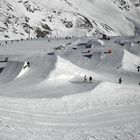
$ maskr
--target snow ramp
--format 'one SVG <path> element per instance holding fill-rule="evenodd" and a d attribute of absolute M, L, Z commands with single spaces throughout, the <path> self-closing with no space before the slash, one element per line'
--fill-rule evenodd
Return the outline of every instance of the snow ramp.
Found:
<path fill-rule="evenodd" d="M 46 78 L 49 74 L 55 67 L 56 61 L 57 61 L 57 57 L 54 55 L 51 56 L 47 55 L 34 55 L 36 56 L 32 56 L 32 57 L 27 59 L 26 61 L 27 61 L 30 63 L 30 67 L 29 68 L 27 67 L 28 70 L 24 73 L 23 71 L 23 74 L 20 74 L 17 79 L 30 81 L 34 81 L 42 78 Z M 20 72 L 22 73 L 22 71 Z"/>
<path fill-rule="evenodd" d="M 63 58 L 68 60 L 74 64 L 78 66 L 89 70 L 93 70 L 101 61 L 101 58 L 102 52 L 97 52 L 93 53 L 92 57 L 90 58 L 83 56 L 81 50 L 75 50 L 77 51 L 73 50 L 68 50 L 70 51 L 66 51 L 62 56 Z"/>
<path fill-rule="evenodd" d="M 15 57 L 15 62 L 13 57 L 12 59 L 14 60 L 12 62 L 11 60 L 6 62 L 5 67 L 1 68 L 3 69 L 0 74 L 0 84 L 8 83 L 9 82 L 13 80 L 17 80 L 21 82 L 24 81 L 32 81 L 36 79 L 45 78 L 48 76 L 51 71 L 55 68 L 55 64 L 57 59 L 55 55 L 51 56 L 47 55 L 35 55 L 31 57 L 25 57 L 25 59 L 23 62 L 22 58 L 18 60 L 17 57 Z M 26 62 L 28 62 L 30 63 L 30 67 L 27 66 Z"/>
<path fill-rule="evenodd" d="M 0 74 L 0 83 L 6 83 L 14 79 L 21 71 L 24 64 L 24 62 L 20 62 L 16 61 L 15 62 L 11 61 L 8 61 L 2 72 Z"/>

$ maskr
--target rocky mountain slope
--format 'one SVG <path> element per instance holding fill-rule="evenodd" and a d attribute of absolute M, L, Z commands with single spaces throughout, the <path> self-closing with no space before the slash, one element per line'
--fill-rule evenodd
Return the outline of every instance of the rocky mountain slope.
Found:
<path fill-rule="evenodd" d="M 78 36 L 91 36 L 103 34 L 112 35 L 130 35 L 139 34 L 140 26 L 140 0 L 109 0 L 111 1 L 105 0 L 66 0 L 0 0 L 0 39 L 15 39 L 35 37 L 41 37 L 48 36 L 55 37 Z"/>

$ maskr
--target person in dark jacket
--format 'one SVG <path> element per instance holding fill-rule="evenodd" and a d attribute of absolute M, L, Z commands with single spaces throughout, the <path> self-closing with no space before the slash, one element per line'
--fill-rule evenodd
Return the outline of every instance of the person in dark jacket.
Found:
<path fill-rule="evenodd" d="M 30 62 L 27 62 L 27 66 L 30 67 Z"/>
<path fill-rule="evenodd" d="M 120 77 L 119 79 L 119 84 L 123 83 L 122 82 L 122 79 Z"/>
<path fill-rule="evenodd" d="M 137 69 L 139 73 L 140 71 L 140 66 L 137 66 Z"/>
<path fill-rule="evenodd" d="M 87 78 L 85 74 L 84 78 L 84 82 L 87 82 Z"/>
<path fill-rule="evenodd" d="M 89 79 L 89 83 L 92 83 L 92 77 L 90 75 Z"/>

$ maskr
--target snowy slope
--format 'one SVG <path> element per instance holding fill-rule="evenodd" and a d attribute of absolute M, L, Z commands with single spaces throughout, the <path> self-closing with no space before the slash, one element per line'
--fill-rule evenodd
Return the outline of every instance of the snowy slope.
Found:
<path fill-rule="evenodd" d="M 140 139 L 140 87 L 138 84 L 140 78 L 140 74 L 134 65 L 140 65 L 140 50 L 139 43 L 135 43 L 140 40 L 140 37 L 112 37 L 111 40 L 101 40 L 103 45 L 93 48 L 93 55 L 91 59 L 82 56 L 82 50 L 78 44 L 85 42 L 92 42 L 94 46 L 99 41 L 98 37 L 91 40 L 91 38 L 65 39 L 38 39 L 14 41 L 15 42 L 7 41 L 7 45 L 4 40 L 1 42 L 0 53 L 0 58 L 9 57 L 6 67 L 0 74 L 0 138 L 3 140 L 7 139 L 10 140 L 46 139 L 53 140 L 96 140 L 100 139 L 107 140 L 125 140 Z M 93 83 L 83 83 L 83 77 L 85 75 L 93 77 Z M 113 50 L 111 54 L 95 53 L 94 51 L 99 51 L 98 47 L 104 52 L 109 49 Z M 118 84 L 118 78 L 122 76 L 122 84 Z M 98 62 L 93 68 L 93 58 Z M 30 67 L 22 67 L 27 65 L 26 61 L 30 61 Z M 119 45 L 120 42 L 124 42 L 128 45 L 124 46 Z M 55 50 L 61 45 L 62 49 Z M 99 55 L 99 58 L 94 56 Z"/>
<path fill-rule="evenodd" d="M 103 33 L 110 35 L 133 35 L 136 27 L 137 30 L 139 30 L 139 13 L 140 11 L 139 4 L 129 0 L 112 0 L 108 2 L 108 0 L 99 0 L 101 1 L 95 0 L 79 0 L 40 0 L 2 0 L 0 3 L 0 39 L 16 39 L 33 37 L 40 36 L 53 36 L 57 37 L 76 36 L 88 36 L 99 35 Z"/>
<path fill-rule="evenodd" d="M 98 35 L 104 33 L 110 35 L 137 35 L 140 31 L 140 12 L 139 1 L 135 0 L 57 0 L 2 0 L 0 3 L 0 39 L 16 39 L 47 36 L 48 38 L 31 39 L 25 40 L 0 41 L 0 120 L 0 140 L 39 140 L 94 140 L 140 140 L 140 73 L 137 68 L 140 64 L 140 36 L 111 37 L 110 40 L 102 40 L 97 37 L 87 38 L 77 38 L 77 36 L 89 36 Z M 91 58 L 82 56 L 84 50 L 79 44 L 81 43 L 92 44 L 93 48 L 89 49 L 92 54 Z M 91 75 L 93 79 L 92 84 L 83 82 L 84 74 L 88 79 Z M 117 83 L 120 77 L 122 78 L 122 84 Z M 68 36 L 76 36 L 70 39 L 64 39 Z M 30 62 L 30 67 L 27 66 L 27 62 Z M 111 53 L 107 52 L 111 49 Z"/>

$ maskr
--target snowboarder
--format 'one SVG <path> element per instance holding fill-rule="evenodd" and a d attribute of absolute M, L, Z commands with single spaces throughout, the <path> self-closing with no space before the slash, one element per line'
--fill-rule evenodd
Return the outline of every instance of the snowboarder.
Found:
<path fill-rule="evenodd" d="M 30 62 L 27 62 L 28 69 L 30 66 Z"/>
<path fill-rule="evenodd" d="M 87 79 L 85 74 L 84 78 L 84 82 L 87 82 Z"/>
<path fill-rule="evenodd" d="M 89 79 L 89 83 L 92 83 L 92 77 L 90 75 Z"/>
<path fill-rule="evenodd" d="M 137 66 L 138 73 L 140 70 L 140 66 Z"/>
<path fill-rule="evenodd" d="M 119 84 L 123 83 L 122 82 L 122 79 L 120 77 L 119 79 Z"/>

